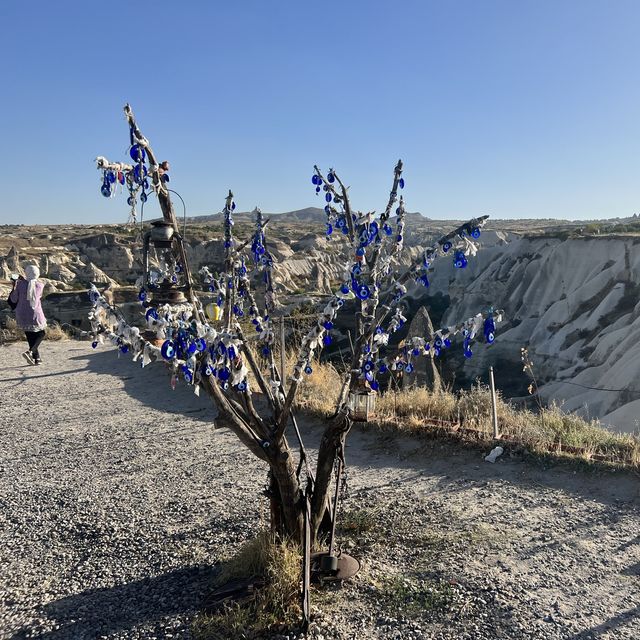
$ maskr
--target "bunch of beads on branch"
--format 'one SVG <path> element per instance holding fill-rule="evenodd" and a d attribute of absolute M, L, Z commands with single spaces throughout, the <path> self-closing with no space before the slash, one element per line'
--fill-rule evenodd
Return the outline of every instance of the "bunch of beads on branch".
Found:
<path fill-rule="evenodd" d="M 459 333 L 463 335 L 463 349 L 465 357 L 472 357 L 471 343 L 482 329 L 487 343 L 491 345 L 495 336 L 495 323 L 500 321 L 501 313 L 478 314 L 457 326 L 438 330 L 432 337 L 416 338 L 404 343 L 403 347 L 394 356 L 386 356 L 381 352 L 388 348 L 391 335 L 402 328 L 406 321 L 398 304 L 407 293 L 406 282 L 412 279 L 425 286 L 429 286 L 428 273 L 439 256 L 453 255 L 455 268 L 465 268 L 478 249 L 477 241 L 488 216 L 472 219 L 441 238 L 401 275 L 394 273 L 392 268 L 393 260 L 399 258 L 404 239 L 405 205 L 403 196 L 398 200 L 398 190 L 406 186 L 402 177 L 403 164 L 399 161 L 394 170 L 393 184 L 386 207 L 377 220 L 373 211 L 365 214 L 352 212 L 347 189 L 334 169 L 330 169 L 325 177 L 316 165 L 312 180 L 318 194 L 325 192 L 328 237 L 338 228 L 346 236 L 353 251 L 353 261 L 347 264 L 343 281 L 333 299 L 319 316 L 316 326 L 306 335 L 294 371 L 294 379 L 299 380 L 302 372 L 311 373 L 314 351 L 331 343 L 330 331 L 337 312 L 347 298 L 360 300 L 362 320 L 369 329 L 364 330 L 359 353 L 354 354 L 354 368 L 351 372 L 375 391 L 380 387 L 376 376 L 390 370 L 411 372 L 414 367 L 412 359 L 423 355 L 437 356 L 451 345 L 451 339 Z M 385 289 L 388 302 L 379 308 L 379 297 Z M 395 231 L 390 215 L 396 201 Z"/>
<path fill-rule="evenodd" d="M 416 268 L 416 282 L 426 287 L 430 285 L 428 275 L 430 269 L 437 258 L 444 256 L 453 256 L 453 264 L 455 268 L 463 269 L 467 267 L 469 257 L 475 257 L 478 250 L 478 245 L 477 241 L 480 237 L 482 228 L 489 217 L 485 215 L 471 220 L 465 223 L 452 232 L 444 236 L 432 245 L 424 249 L 421 262 Z"/>
<path fill-rule="evenodd" d="M 94 349 L 106 339 L 118 347 L 121 353 L 132 352 L 134 360 L 140 359 L 143 367 L 153 360 L 163 360 L 171 365 L 173 373 L 172 382 L 175 386 L 176 377 L 181 376 L 188 384 L 199 385 L 203 375 L 216 377 L 224 391 L 232 387 L 240 391 L 248 390 L 248 373 L 241 351 L 241 340 L 235 333 L 217 329 L 211 324 L 201 322 L 193 311 L 193 305 L 171 305 L 167 304 L 151 307 L 143 307 L 147 332 L 148 340 L 139 328 L 128 324 L 116 307 L 112 306 L 92 284 L 89 296 L 93 305 L 89 314 Z"/>
<path fill-rule="evenodd" d="M 271 271 L 273 264 L 273 258 L 266 248 L 266 239 L 264 229 L 266 224 L 263 220 L 261 211 L 256 208 L 256 231 L 251 240 L 251 253 L 253 257 L 256 271 L 261 273 L 265 287 L 265 313 L 261 314 L 257 303 L 251 289 L 250 273 L 241 252 L 249 243 L 237 244 L 232 232 L 233 222 L 230 209 L 225 216 L 225 248 L 227 255 L 224 263 L 231 270 L 215 277 L 206 265 L 199 270 L 204 287 L 213 293 L 214 301 L 205 307 L 205 312 L 210 319 L 217 320 L 221 317 L 226 300 L 232 295 L 233 299 L 231 314 L 238 320 L 248 317 L 257 334 L 259 351 L 265 357 L 269 356 L 275 339 L 272 323 L 269 313 L 275 308 L 276 301 L 272 285 Z"/>
<path fill-rule="evenodd" d="M 111 162 L 103 156 L 96 157 L 96 164 L 101 173 L 102 180 L 100 190 L 103 196 L 108 198 L 114 196 L 118 189 L 127 189 L 129 194 L 127 200 L 130 209 L 129 220 L 135 222 L 137 218 L 137 212 L 136 207 L 138 198 L 143 205 L 147 200 L 150 193 L 158 188 L 149 180 L 150 173 L 157 168 L 160 180 L 159 185 L 164 185 L 169 182 L 169 164 L 165 160 L 156 167 L 150 167 L 146 150 L 148 143 L 146 139 L 137 136 L 134 128 L 130 125 L 130 144 L 128 152 L 133 164 L 118 162 Z"/>

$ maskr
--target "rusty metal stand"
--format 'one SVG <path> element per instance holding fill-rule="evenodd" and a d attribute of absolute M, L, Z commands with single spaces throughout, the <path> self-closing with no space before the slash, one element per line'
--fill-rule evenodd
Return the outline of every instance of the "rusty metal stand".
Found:
<path fill-rule="evenodd" d="M 302 597 L 303 629 L 307 631 L 310 621 L 310 594 L 311 572 L 311 537 L 310 508 L 310 488 L 308 483 L 305 493 L 304 504 L 304 526 L 303 549 L 303 566 Z"/>

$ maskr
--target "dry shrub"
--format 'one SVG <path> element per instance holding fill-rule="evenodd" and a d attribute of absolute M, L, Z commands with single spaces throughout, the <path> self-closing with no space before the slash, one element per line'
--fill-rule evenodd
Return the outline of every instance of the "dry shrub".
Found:
<path fill-rule="evenodd" d="M 46 340 L 56 341 L 67 340 L 69 337 L 59 324 L 54 322 L 55 323 L 48 324 L 46 328 Z"/>
<path fill-rule="evenodd" d="M 299 547 L 287 542 L 276 542 L 271 534 L 266 531 L 244 545 L 239 552 L 225 563 L 213 586 L 217 588 L 233 580 L 257 578 L 265 580 L 265 586 L 256 591 L 255 597 L 247 603 L 226 605 L 221 612 L 211 615 L 199 615 L 193 623 L 194 636 L 199 640 L 225 640 L 257 638 L 270 631 L 283 630 L 299 623 L 301 613 L 300 602 L 301 567 Z"/>
<path fill-rule="evenodd" d="M 334 366 L 328 363 L 313 362 L 312 367 L 313 371 L 311 375 L 304 375 L 296 399 L 296 406 L 312 413 L 326 417 L 332 414 L 335 410 L 339 394 L 344 382 L 344 377 L 340 375 Z M 290 358 L 286 366 L 290 372 L 293 368 L 294 359 Z"/>
<path fill-rule="evenodd" d="M 423 387 L 416 387 L 411 389 L 396 391 L 390 391 L 378 398 L 376 404 L 376 416 L 379 421 L 387 423 L 396 423 L 399 428 L 414 430 L 423 428 L 425 421 L 455 421 L 457 417 L 457 404 L 455 395 L 445 390 L 439 391 L 434 393 Z"/>
<path fill-rule="evenodd" d="M 8 341 L 22 340 L 25 339 L 24 332 L 18 326 L 16 320 L 12 317 L 8 317 L 5 322 L 5 339 Z"/>

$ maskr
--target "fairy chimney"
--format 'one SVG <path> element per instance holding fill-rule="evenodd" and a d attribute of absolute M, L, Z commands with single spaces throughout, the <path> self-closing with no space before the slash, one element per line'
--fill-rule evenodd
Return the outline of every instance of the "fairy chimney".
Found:
<path fill-rule="evenodd" d="M 423 358 L 419 358 L 415 363 L 415 369 L 411 374 L 404 373 L 406 386 L 425 386 L 433 391 L 439 391 L 442 387 L 442 383 L 441 379 L 432 350 L 430 350 L 428 355 Z M 425 306 L 421 306 L 412 320 L 409 327 L 407 339 L 415 337 L 422 337 L 431 342 L 434 332 L 433 325 L 429 314 Z"/>

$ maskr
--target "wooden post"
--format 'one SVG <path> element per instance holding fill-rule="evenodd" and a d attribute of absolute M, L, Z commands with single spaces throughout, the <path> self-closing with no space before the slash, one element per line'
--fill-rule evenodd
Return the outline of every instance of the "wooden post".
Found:
<path fill-rule="evenodd" d="M 285 318 L 283 314 L 280 319 L 280 375 L 282 391 L 285 396 L 286 394 L 286 388 L 285 384 L 286 380 L 285 374 L 286 370 L 285 361 L 286 357 L 285 350 Z"/>
<path fill-rule="evenodd" d="M 489 375 L 491 395 L 492 407 L 492 413 L 493 435 L 494 439 L 499 439 L 498 423 L 497 416 L 497 403 L 493 370 L 492 365 L 489 369 Z"/>

